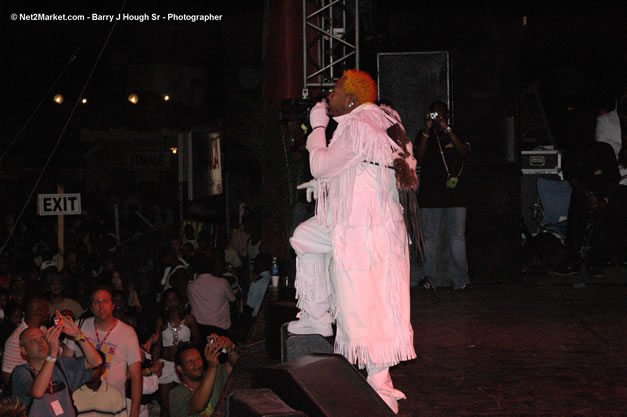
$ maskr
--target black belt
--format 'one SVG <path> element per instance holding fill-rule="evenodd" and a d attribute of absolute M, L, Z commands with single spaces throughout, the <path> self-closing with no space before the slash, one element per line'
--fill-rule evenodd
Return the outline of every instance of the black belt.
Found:
<path fill-rule="evenodd" d="M 363 160 L 362 162 L 378 166 L 382 166 L 380 164 L 375 162 Z M 383 165 L 382 167 L 394 170 L 395 168 L 393 166 Z"/>

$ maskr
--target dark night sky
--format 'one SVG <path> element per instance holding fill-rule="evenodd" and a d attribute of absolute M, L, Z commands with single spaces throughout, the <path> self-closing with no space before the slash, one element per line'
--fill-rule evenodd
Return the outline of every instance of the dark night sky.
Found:
<path fill-rule="evenodd" d="M 507 41 L 520 48 L 521 84 L 538 79 L 548 110 L 558 118 L 566 103 L 587 103 L 596 92 L 607 89 L 619 91 L 625 86 L 625 8 L 587 10 L 581 9 L 538 9 L 528 12 L 522 8 L 490 7 L 479 4 L 468 6 L 439 5 L 432 2 L 381 1 L 362 1 L 362 67 L 374 72 L 377 52 L 463 49 Z M 245 68 L 253 73 L 262 71 L 263 1 L 253 8 L 225 1 L 169 2 L 129 1 L 124 10 L 129 13 L 165 13 L 172 12 L 224 14 L 224 21 L 209 24 L 152 22 L 136 23 L 122 22 L 116 28 L 90 81 L 87 93 L 92 96 L 109 96 L 100 108 L 95 102 L 90 104 L 92 114 L 86 117 L 94 122 L 106 120 L 107 112 L 116 115 L 124 109 L 127 92 L 126 71 L 135 64 L 150 63 L 170 64 L 185 63 L 203 68 L 210 83 L 206 112 L 210 118 L 220 117 L 224 98 L 239 88 L 236 76 Z M 31 2 L 9 1 L 1 4 L 1 50 L 4 57 L 0 67 L 7 80 L 2 98 L 2 142 L 10 140 L 72 55 L 77 56 L 62 77 L 56 90 L 67 90 L 66 97 L 77 95 L 112 25 L 102 22 L 11 22 L 9 15 L 14 12 L 49 11 L 68 13 L 116 13 L 122 1 L 102 7 L 59 6 L 59 2 L 43 7 L 33 6 Z M 44 127 L 64 120 L 58 109 L 45 102 L 40 115 L 33 120 L 33 126 Z M 528 16 L 526 28 L 521 25 L 523 15 Z"/>
<path fill-rule="evenodd" d="M 159 7 L 147 2 L 143 6 L 134 2 L 129 2 L 124 10 L 128 13 L 153 13 L 184 12 L 190 14 L 224 14 L 224 22 L 203 23 L 199 22 L 119 22 L 115 29 L 89 82 L 86 94 L 91 98 L 90 103 L 92 114 L 96 108 L 100 118 L 106 119 L 108 113 L 115 114 L 125 110 L 127 93 L 134 88 L 126 83 L 128 71 L 137 66 L 154 64 L 175 65 L 180 64 L 203 69 L 213 94 L 224 95 L 223 81 L 226 70 L 225 57 L 229 57 L 229 51 L 224 48 L 225 44 L 236 44 L 231 40 L 224 41 L 239 18 L 248 18 L 249 12 L 236 13 L 237 8 L 225 6 L 226 2 L 178 2 L 175 7 Z M 25 12 L 29 9 L 17 2 L 8 2 L 2 11 L 2 53 L 10 58 L 3 61 L 3 72 L 9 76 L 8 94 L 4 95 L 2 103 L 17 120 L 27 116 L 73 55 L 77 58 L 66 68 L 53 93 L 63 90 L 66 98 L 73 101 L 86 81 L 112 25 L 105 22 L 10 22 L 9 15 L 14 12 Z M 94 12 L 117 14 L 120 2 L 115 2 L 114 6 L 98 9 L 92 8 L 88 10 L 68 7 L 42 8 L 30 7 L 32 11 L 49 11 L 90 14 Z M 219 97 L 207 102 L 209 112 L 219 107 Z M 242 55 L 246 55 L 246 47 L 241 47 Z M 260 16 L 259 7 L 254 11 Z"/>

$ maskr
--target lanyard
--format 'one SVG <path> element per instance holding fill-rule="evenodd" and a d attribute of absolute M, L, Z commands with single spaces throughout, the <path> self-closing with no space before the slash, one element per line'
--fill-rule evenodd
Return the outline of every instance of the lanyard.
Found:
<path fill-rule="evenodd" d="M 195 393 L 196 390 L 184 382 L 181 383 L 188 389 L 194 393 Z"/>
<path fill-rule="evenodd" d="M 439 134 L 435 131 L 438 144 L 443 164 L 447 174 L 447 177 L 450 177 L 449 167 L 448 167 L 441 143 Z M 460 176 L 463 170 L 464 166 L 463 160 L 459 171 L 456 177 Z"/>
<path fill-rule="evenodd" d="M 53 373 L 50 378 L 48 391 L 50 395 L 53 395 L 53 384 L 52 382 L 54 371 L 53 369 Z M 32 367 L 30 363 L 28 363 L 29 366 L 31 370 L 32 370 L 36 377 L 38 376 L 39 372 Z M 54 364 L 53 365 L 54 367 Z"/>
<path fill-rule="evenodd" d="M 98 330 L 94 323 L 94 328 L 97 341 L 96 350 L 101 350 L 102 345 L 103 345 L 113 329 L 115 328 L 118 322 L 118 320 L 116 319 L 113 326 L 110 328 L 106 334 L 101 342 L 98 334 Z"/>

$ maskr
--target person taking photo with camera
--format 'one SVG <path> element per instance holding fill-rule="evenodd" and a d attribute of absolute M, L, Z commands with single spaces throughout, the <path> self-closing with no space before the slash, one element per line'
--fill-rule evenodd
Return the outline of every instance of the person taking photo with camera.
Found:
<path fill-rule="evenodd" d="M 171 417 L 198 416 L 207 416 L 212 415 L 227 381 L 239 359 L 239 354 L 234 344 L 229 338 L 212 333 L 207 339 L 203 354 L 197 347 L 186 342 L 180 344 L 177 349 L 175 360 L 176 370 L 179 376 L 180 384 L 170 391 L 169 397 L 170 413 Z"/>
<path fill-rule="evenodd" d="M 102 357 L 69 316 L 63 316 L 57 310 L 55 324 L 44 332 L 40 328 L 30 327 L 22 332 L 19 339 L 21 355 L 27 359 L 27 363 L 16 367 L 11 378 L 13 395 L 21 400 L 30 408 L 29 416 L 61 415 L 66 416 L 76 416 L 71 396 L 73 391 L 92 378 L 90 370 L 102 364 Z M 63 333 L 74 339 L 84 356 L 75 358 L 63 357 L 56 357 L 59 350 L 59 337 Z"/>
<path fill-rule="evenodd" d="M 449 123 L 449 114 L 447 104 L 441 101 L 435 101 L 429 107 L 425 117 L 425 126 L 416 139 L 417 148 L 415 155 L 420 167 L 420 185 L 418 197 L 423 225 L 423 232 L 425 243 L 422 284 L 427 288 L 432 286 L 437 273 L 438 240 L 440 227 L 443 221 L 446 222 L 451 262 L 451 277 L 454 290 L 468 290 L 470 283 L 466 255 L 465 232 L 467 208 L 466 182 L 463 177 L 464 164 L 470 152 L 470 144 L 466 141 L 462 141 Z"/>

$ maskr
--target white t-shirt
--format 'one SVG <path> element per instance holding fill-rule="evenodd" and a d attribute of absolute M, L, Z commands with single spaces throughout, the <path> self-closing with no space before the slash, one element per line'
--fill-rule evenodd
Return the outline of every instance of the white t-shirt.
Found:
<path fill-rule="evenodd" d="M 595 141 L 609 143 L 612 147 L 616 156 L 618 156 L 622 145 L 620 119 L 616 110 L 614 110 L 597 117 L 595 129 Z"/>
<path fill-rule="evenodd" d="M 94 318 L 92 317 L 85 320 L 81 329 L 87 339 L 99 350 L 105 354 L 106 358 L 106 371 L 104 375 L 105 380 L 122 392 L 125 392 L 125 386 L 127 378 L 127 369 L 129 365 L 141 361 L 140 350 L 137 336 L 134 329 L 121 321 L 117 320 L 115 325 L 107 336 L 107 332 L 98 330 L 97 337 L 94 325 Z M 82 356 L 82 351 L 78 347 L 73 340 L 66 340 L 66 345 L 73 350 L 76 356 Z"/>
<path fill-rule="evenodd" d="M 231 328 L 230 307 L 229 302 L 235 301 L 236 298 L 230 285 L 226 279 L 217 277 L 207 273 L 198 275 L 194 281 L 188 284 L 187 290 L 192 314 L 196 319 L 199 324 L 215 326 L 223 329 L 227 329 Z"/>

